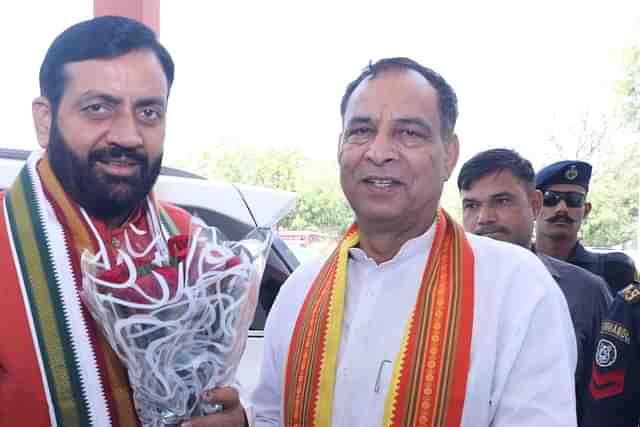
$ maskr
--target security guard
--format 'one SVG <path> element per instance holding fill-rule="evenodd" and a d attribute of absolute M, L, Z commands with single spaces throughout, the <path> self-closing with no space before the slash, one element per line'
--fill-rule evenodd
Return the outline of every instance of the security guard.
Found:
<path fill-rule="evenodd" d="M 543 206 L 536 220 L 536 251 L 557 258 L 586 269 L 604 278 L 614 295 L 635 278 L 635 266 L 632 259 L 622 252 L 596 253 L 586 250 L 577 237 L 581 224 L 591 211 L 591 203 L 586 200 L 592 168 L 588 163 L 576 160 L 556 162 L 540 170 L 536 176 L 536 188 L 543 192 Z"/>
<path fill-rule="evenodd" d="M 608 315 L 602 324 L 597 343 L 588 395 L 585 401 L 583 427 L 636 427 L 640 418 L 640 406 L 638 399 L 640 392 L 640 282 L 633 282 L 618 293 Z"/>

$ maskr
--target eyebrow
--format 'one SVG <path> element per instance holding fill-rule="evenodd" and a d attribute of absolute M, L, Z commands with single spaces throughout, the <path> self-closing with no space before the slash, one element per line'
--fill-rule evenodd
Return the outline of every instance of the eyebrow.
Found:
<path fill-rule="evenodd" d="M 142 98 L 138 100 L 135 101 L 134 106 L 136 108 L 144 107 L 148 106 L 155 105 L 161 106 L 164 110 L 166 104 L 165 99 L 161 97 L 149 97 L 145 98 Z"/>
<path fill-rule="evenodd" d="M 114 105 L 119 105 L 124 102 L 123 98 L 99 91 L 92 90 L 88 90 L 79 97 L 76 103 L 79 106 L 93 99 L 98 99 Z M 134 108 L 138 108 L 153 105 L 160 105 L 164 109 L 166 104 L 165 99 L 161 97 L 145 97 L 135 101 Z"/>
<path fill-rule="evenodd" d="M 463 204 L 469 202 L 478 202 L 480 201 L 474 198 L 467 197 L 463 197 L 462 202 Z"/>
<path fill-rule="evenodd" d="M 75 105 L 81 105 L 93 99 L 98 99 L 114 104 L 121 104 L 124 100 L 120 97 L 114 96 L 106 93 L 93 90 L 88 90 L 80 95 Z"/>
<path fill-rule="evenodd" d="M 504 191 L 506 192 L 501 192 L 489 195 L 489 199 L 491 200 L 503 197 L 508 197 L 512 198 L 514 194 Z M 462 200 L 463 204 L 465 202 L 480 202 L 480 200 L 476 198 L 472 197 L 463 197 Z"/>
<path fill-rule="evenodd" d="M 347 123 L 347 127 L 349 127 L 360 124 L 369 124 L 373 123 L 373 121 L 371 117 L 365 116 L 353 116 L 353 117 L 349 119 Z"/>
<path fill-rule="evenodd" d="M 395 123 L 410 125 L 416 125 L 425 129 L 429 131 L 431 131 L 432 128 L 430 124 L 424 120 L 418 117 L 399 117 L 393 119 Z"/>
<path fill-rule="evenodd" d="M 505 196 L 509 197 L 513 197 L 513 194 L 509 192 L 503 191 L 505 192 L 501 192 L 497 193 L 491 195 L 490 198 L 493 199 L 501 197 L 505 197 Z"/>

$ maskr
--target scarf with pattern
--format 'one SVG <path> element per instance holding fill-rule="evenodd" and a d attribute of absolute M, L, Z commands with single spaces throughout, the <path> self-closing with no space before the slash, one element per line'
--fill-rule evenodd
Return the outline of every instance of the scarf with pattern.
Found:
<path fill-rule="evenodd" d="M 51 425 L 66 426 L 138 426 L 125 369 L 98 330 L 96 324 L 80 300 L 79 293 L 81 286 L 80 255 L 86 249 L 95 253 L 98 249 L 100 236 L 93 230 L 88 218 L 68 196 L 53 173 L 46 156 L 34 152 L 4 198 L 4 213 L 14 254 L 25 306 L 29 320 L 32 340 L 40 361 L 40 372 Z M 177 232 L 176 224 L 162 207 L 150 195 L 146 202 L 151 231 L 161 233 L 166 237 Z"/>
<path fill-rule="evenodd" d="M 392 379 L 386 399 L 383 426 L 414 426 L 443 427 L 460 425 L 466 392 L 473 322 L 474 256 L 463 229 L 441 208 L 437 213 L 435 237 L 423 275 L 416 302 L 405 328 L 403 341 L 395 359 Z M 331 424 L 333 396 L 347 282 L 347 268 L 349 249 L 357 245 L 360 239 L 358 227 L 355 223 L 349 229 L 335 251 L 322 267 L 306 297 L 295 324 L 288 355 L 283 406 L 285 426 L 327 427 Z"/>

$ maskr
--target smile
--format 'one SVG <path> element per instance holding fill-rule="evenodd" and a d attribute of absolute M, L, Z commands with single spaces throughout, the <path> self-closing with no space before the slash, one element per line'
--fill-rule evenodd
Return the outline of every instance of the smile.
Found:
<path fill-rule="evenodd" d="M 97 166 L 105 172 L 110 175 L 123 176 L 128 176 L 133 174 L 139 167 L 139 163 L 135 161 L 127 160 L 100 160 L 96 162 L 96 166 Z"/>
<path fill-rule="evenodd" d="M 387 188 L 393 185 L 397 185 L 401 183 L 392 179 L 386 178 L 368 178 L 364 180 L 365 183 L 370 184 L 378 188 Z"/>

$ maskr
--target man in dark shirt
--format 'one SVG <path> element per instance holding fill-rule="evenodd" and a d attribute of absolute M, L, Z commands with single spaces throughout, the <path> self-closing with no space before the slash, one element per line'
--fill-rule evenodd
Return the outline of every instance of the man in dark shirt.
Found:
<path fill-rule="evenodd" d="M 508 242 L 530 249 L 534 220 L 542 205 L 542 194 L 535 189 L 534 180 L 535 174 L 530 162 L 514 151 L 505 149 L 495 149 L 479 153 L 462 166 L 458 179 L 458 187 L 462 195 L 464 229 L 469 232 Z M 537 253 L 539 257 L 558 284 L 566 297 L 574 326 L 577 341 L 578 359 L 576 370 L 576 398 L 578 409 L 578 423 L 581 425 L 583 403 L 589 382 L 591 367 L 591 359 L 595 349 L 595 340 L 611 299 L 606 283 L 599 277 L 581 268 L 545 255 Z"/>
<path fill-rule="evenodd" d="M 640 391 L 640 282 L 633 282 L 617 294 L 607 318 L 603 323 L 597 344 L 593 365 L 593 370 L 588 395 L 585 400 L 584 427 L 636 427 L 640 418 L 640 406 L 638 402 Z"/>
<path fill-rule="evenodd" d="M 591 176 L 592 165 L 581 161 L 562 161 L 551 164 L 539 171 L 536 176 L 536 188 L 543 192 L 543 205 L 536 222 L 536 251 L 560 259 L 588 270 L 605 279 L 614 294 L 630 283 L 635 278 L 635 266 L 632 259 L 622 252 L 597 253 L 586 250 L 578 240 L 578 233 L 582 223 L 588 216 L 591 210 L 591 203 L 586 200 Z"/>

